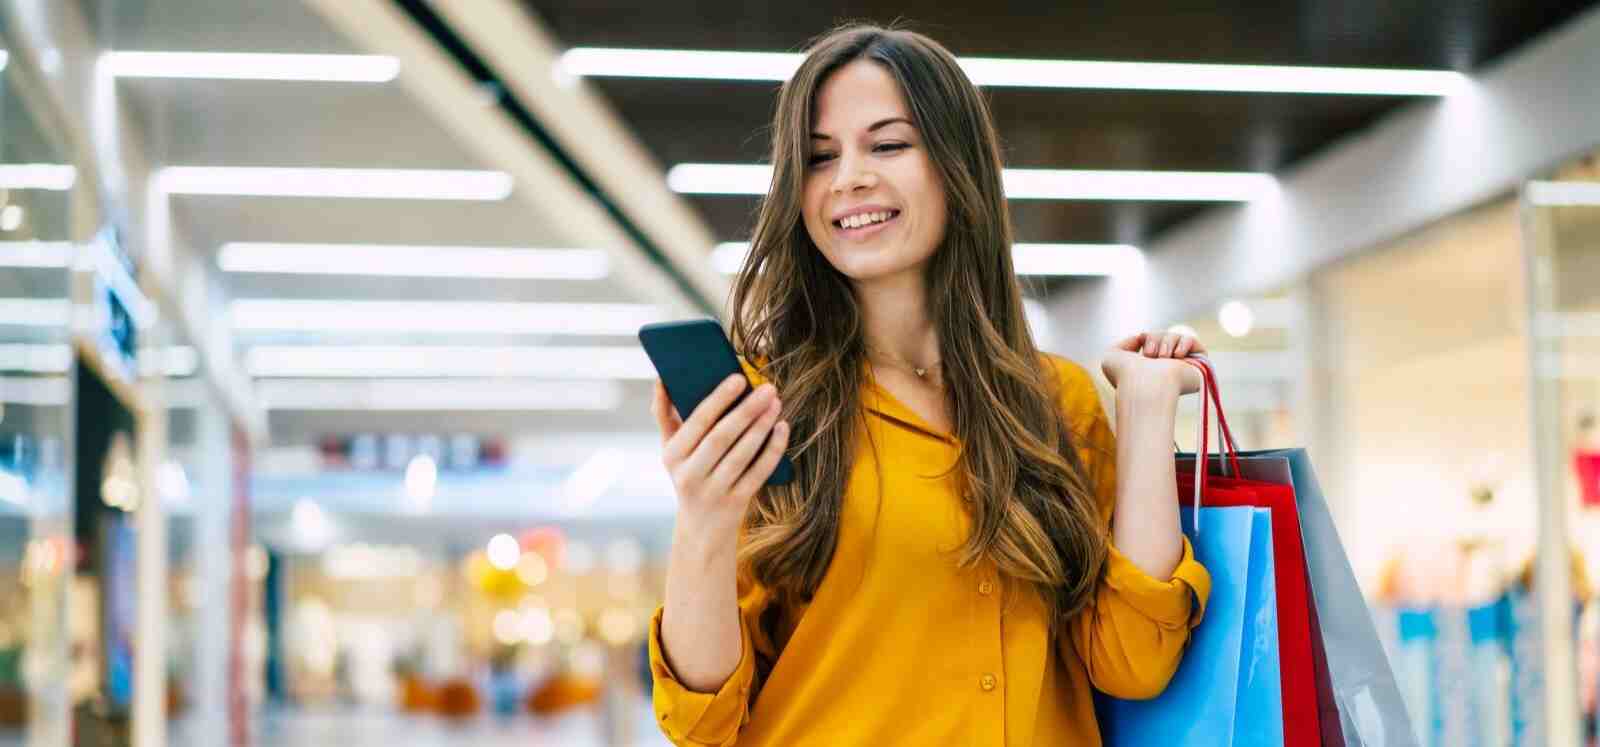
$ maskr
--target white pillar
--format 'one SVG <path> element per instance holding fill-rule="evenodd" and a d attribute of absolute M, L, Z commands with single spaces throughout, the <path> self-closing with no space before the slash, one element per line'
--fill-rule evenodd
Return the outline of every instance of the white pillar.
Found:
<path fill-rule="evenodd" d="M 158 486 L 158 469 L 166 454 L 167 417 L 161 394 L 161 378 L 155 377 L 146 381 L 141 388 L 150 406 L 136 410 L 137 466 L 140 499 L 135 516 L 136 542 L 136 607 L 132 728 L 132 747 L 166 747 L 166 708 L 166 632 L 168 620 L 168 548 L 165 511 Z"/>

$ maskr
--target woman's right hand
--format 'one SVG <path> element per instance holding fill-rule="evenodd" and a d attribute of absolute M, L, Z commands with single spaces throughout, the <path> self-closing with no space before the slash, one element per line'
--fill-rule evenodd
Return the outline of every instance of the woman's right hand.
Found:
<path fill-rule="evenodd" d="M 790 430 L 787 423 L 779 420 L 781 404 L 771 383 L 762 385 L 735 408 L 728 410 L 748 385 L 744 374 L 732 374 L 698 405 L 687 420 L 680 419 L 659 379 L 656 384 L 652 406 L 663 440 L 663 462 L 670 475 L 677 495 L 680 517 L 698 524 L 735 528 L 740 524 L 750 500 L 775 470 L 785 450 Z"/>

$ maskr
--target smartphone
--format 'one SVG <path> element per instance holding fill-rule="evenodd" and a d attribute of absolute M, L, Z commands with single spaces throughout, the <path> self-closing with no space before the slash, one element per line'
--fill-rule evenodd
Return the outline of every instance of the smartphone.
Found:
<path fill-rule="evenodd" d="M 647 324 L 639 330 L 640 342 L 657 370 L 669 397 L 680 416 L 686 421 L 698 405 L 732 374 L 744 374 L 736 353 L 719 323 L 711 318 Z M 785 454 L 765 483 L 769 485 L 784 485 L 794 480 L 794 466 Z M 741 402 L 755 390 L 747 386 L 730 410 Z"/>

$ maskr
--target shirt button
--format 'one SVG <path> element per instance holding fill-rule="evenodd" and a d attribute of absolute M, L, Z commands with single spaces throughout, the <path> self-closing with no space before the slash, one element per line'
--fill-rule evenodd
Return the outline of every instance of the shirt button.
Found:
<path fill-rule="evenodd" d="M 996 678 L 993 675 L 987 674 L 980 677 L 980 687 L 985 691 L 991 691 L 995 689 L 997 682 Z"/>
<path fill-rule="evenodd" d="M 993 590 L 993 583 L 988 580 L 984 580 L 979 585 L 978 590 L 981 595 L 989 595 Z"/>

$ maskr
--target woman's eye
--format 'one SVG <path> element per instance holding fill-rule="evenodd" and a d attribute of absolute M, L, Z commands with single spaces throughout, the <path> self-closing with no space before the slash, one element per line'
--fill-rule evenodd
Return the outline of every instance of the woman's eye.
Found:
<path fill-rule="evenodd" d="M 905 149 L 911 146 L 907 143 L 881 143 L 873 149 L 878 152 L 891 152 Z"/>
<path fill-rule="evenodd" d="M 827 153 L 822 153 L 810 156 L 807 161 L 808 165 L 815 166 L 833 158 L 833 154 Z"/>

